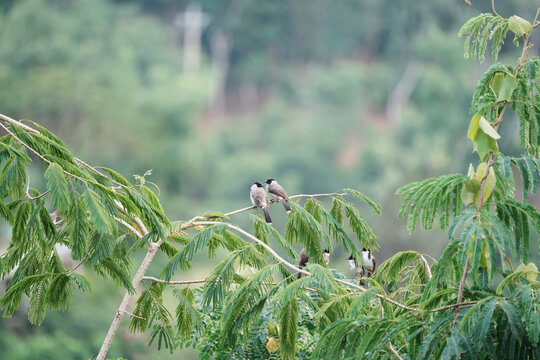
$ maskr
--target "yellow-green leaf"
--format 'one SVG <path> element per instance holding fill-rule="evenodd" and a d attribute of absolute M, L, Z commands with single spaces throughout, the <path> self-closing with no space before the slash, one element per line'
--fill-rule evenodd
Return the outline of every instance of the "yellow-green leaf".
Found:
<path fill-rule="evenodd" d="M 516 268 L 516 272 L 523 272 L 524 276 L 529 280 L 533 282 L 537 280 L 538 273 L 538 269 L 536 265 L 535 264 L 531 262 L 526 265 L 522 264 L 521 264 Z"/>
<path fill-rule="evenodd" d="M 480 181 L 479 181 L 475 178 L 471 179 L 467 179 L 464 181 L 466 189 L 471 192 L 473 193 L 477 193 L 480 189 Z"/>
<path fill-rule="evenodd" d="M 475 151 L 479 154 L 480 158 L 483 159 L 491 152 L 498 152 L 498 146 L 496 140 L 486 134 L 482 131 L 479 131 L 475 142 L 473 147 Z"/>
<path fill-rule="evenodd" d="M 497 101 L 510 101 L 513 93 L 517 86 L 517 81 L 515 77 L 511 74 L 507 73 L 499 72 L 494 77 L 491 85 L 492 89 L 497 97 Z"/>
<path fill-rule="evenodd" d="M 491 168 L 490 166 L 488 174 L 485 180 L 484 188 L 483 193 L 483 200 L 484 202 L 488 199 L 492 192 L 495 187 L 496 182 L 496 178 L 495 173 L 492 166 Z M 480 163 L 477 168 L 475 178 L 480 184 L 485 175 L 487 163 Z"/>
<path fill-rule="evenodd" d="M 488 121 L 483 117 L 481 117 L 479 121 L 479 126 L 481 130 L 489 136 L 496 140 L 500 139 L 501 138 L 499 134 L 497 132 L 492 126 L 490 122 Z"/>
<path fill-rule="evenodd" d="M 513 15 L 515 16 L 511 16 L 508 20 L 508 23 L 509 29 L 513 32 L 518 36 L 522 36 L 529 33 L 532 29 L 532 26 L 530 22 L 516 15 Z"/>
<path fill-rule="evenodd" d="M 498 148 L 496 140 L 500 138 L 499 134 L 495 131 L 491 125 L 484 117 L 479 114 L 475 114 L 471 120 L 468 132 L 468 136 L 473 142 L 473 147 L 475 152 L 476 150 L 482 159 L 490 152 L 497 152 Z"/>
<path fill-rule="evenodd" d="M 271 336 L 265 346 L 269 353 L 272 354 L 278 351 L 279 351 L 280 345 L 279 341 L 272 337 Z"/>
<path fill-rule="evenodd" d="M 474 179 L 475 171 L 474 166 L 471 164 L 469 164 L 468 175 L 467 173 L 468 178 L 472 179 L 473 177 Z"/>
<path fill-rule="evenodd" d="M 461 198 L 464 205 L 467 206 L 472 203 L 474 202 L 474 200 L 475 194 L 469 191 L 468 191 L 466 187 L 463 187 L 462 189 Z"/>
<path fill-rule="evenodd" d="M 486 268 L 489 274 L 490 272 L 491 274 L 491 262 L 489 261 L 490 257 L 490 253 L 485 238 L 482 239 L 483 242 L 481 258 L 480 261 L 481 266 Z"/>
<path fill-rule="evenodd" d="M 479 128 L 479 123 L 481 117 L 483 117 L 479 114 L 476 114 L 472 117 L 468 131 L 468 137 L 474 142 L 477 136 L 477 135 Z"/>

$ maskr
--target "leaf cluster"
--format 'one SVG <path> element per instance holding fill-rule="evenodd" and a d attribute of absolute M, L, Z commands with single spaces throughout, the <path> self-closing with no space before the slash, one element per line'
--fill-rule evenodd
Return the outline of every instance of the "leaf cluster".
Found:
<path fill-rule="evenodd" d="M 146 234 L 146 240 L 165 238 L 170 224 L 155 194 L 142 185 L 137 188 L 114 170 L 105 168 L 98 170 L 75 158 L 60 139 L 43 127 L 35 124 L 36 132 L 31 132 L 11 123 L 8 134 L 0 139 L 0 215 L 11 225 L 11 240 L 7 249 L 0 257 L 0 276 L 9 279 L 7 291 L 0 297 L 0 306 L 4 309 L 3 316 L 10 317 L 18 309 L 24 295 L 30 297 L 29 318 L 32 323 L 41 323 L 48 309 L 68 309 L 72 306 L 73 286 L 88 292 L 89 286 L 83 274 L 76 272 L 84 263 L 102 277 L 112 279 L 132 293 L 130 253 L 136 237 Z M 33 183 L 43 184 L 45 191 L 33 188 L 28 177 L 29 167 L 40 176 L 31 178 Z"/>

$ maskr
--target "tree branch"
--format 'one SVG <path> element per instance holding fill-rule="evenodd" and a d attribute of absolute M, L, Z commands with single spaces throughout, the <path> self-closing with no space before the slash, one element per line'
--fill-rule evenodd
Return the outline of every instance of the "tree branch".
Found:
<path fill-rule="evenodd" d="M 390 341 L 389 340 L 388 347 L 391 351 L 399 360 L 403 360 L 403 359 L 399 354 Z"/>
<path fill-rule="evenodd" d="M 225 225 L 229 228 L 247 237 L 255 242 L 259 245 L 266 249 L 277 261 L 292 269 L 305 275 L 311 275 L 311 273 L 296 266 L 288 262 L 275 252 L 272 248 L 256 237 L 239 227 L 230 223 L 222 222 L 209 221 L 205 222 L 197 222 L 198 225 Z M 418 308 L 414 308 L 400 303 L 392 299 L 380 294 L 375 294 L 375 296 L 406 310 L 418 312 L 421 312 L 422 310 Z M 333 279 L 337 282 L 342 284 L 362 291 L 367 291 L 364 287 L 345 281 L 341 279 Z"/>
<path fill-rule="evenodd" d="M 167 281 L 150 276 L 144 276 L 143 275 L 142 280 L 147 280 L 160 283 L 172 285 L 180 285 L 193 284 L 204 283 L 208 280 L 205 279 L 201 280 L 181 280 L 173 281 L 175 280 Z"/>
<path fill-rule="evenodd" d="M 463 296 L 464 287 L 468 272 L 469 268 L 469 258 L 467 255 L 462 277 L 460 283 L 459 287 L 455 313 L 454 320 L 454 325 L 456 325 L 457 316 L 458 316 L 461 305 L 461 303 Z"/>
<path fill-rule="evenodd" d="M 429 264 L 425 258 L 421 253 L 420 256 L 420 257 L 422 261 L 423 262 L 428 275 L 428 278 L 431 279 L 432 277 L 432 275 Z"/>
<path fill-rule="evenodd" d="M 104 360 L 114 337 L 119 327 L 120 323 L 132 297 L 132 295 L 127 291 L 118 309 L 96 359 L 99 360 Z M 138 270 L 133 278 L 132 283 L 133 288 L 136 289 L 141 281 L 145 273 L 149 267 L 157 252 L 157 251 L 162 243 L 162 239 L 157 242 L 152 242 L 148 244 L 148 250 L 146 255 Z"/>

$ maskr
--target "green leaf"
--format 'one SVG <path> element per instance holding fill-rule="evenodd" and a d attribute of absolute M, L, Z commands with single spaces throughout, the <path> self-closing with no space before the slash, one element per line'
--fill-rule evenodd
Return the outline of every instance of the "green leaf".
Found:
<path fill-rule="evenodd" d="M 66 180 L 61 166 L 55 163 L 51 163 L 48 167 L 44 174 L 54 207 L 58 208 L 60 211 L 62 213 L 68 209 L 69 205 L 69 192 Z"/>
<path fill-rule="evenodd" d="M 527 280 L 533 282 L 537 282 L 536 280 L 539 274 L 538 269 L 534 263 L 530 263 L 526 265 L 521 264 L 517 267 L 515 271 L 504 278 L 500 283 L 496 290 L 498 295 L 502 295 L 505 288 L 512 284 L 514 285 L 518 285 L 520 281 L 518 280 Z"/>
<path fill-rule="evenodd" d="M 492 88 L 497 98 L 497 102 L 504 101 L 510 101 L 513 93 L 517 86 L 517 80 L 512 74 L 500 72 L 493 77 L 492 84 Z M 490 123 L 486 121 L 488 124 Z M 494 133 L 498 136 L 498 134 Z"/>
<path fill-rule="evenodd" d="M 481 159 L 485 158 L 489 152 L 498 152 L 498 148 L 496 140 L 498 135 L 485 118 L 484 118 L 479 114 L 475 114 L 471 120 L 468 132 L 468 137 L 473 141 L 473 145 L 474 151 L 477 151 Z M 490 135 L 484 131 L 484 127 L 490 133 Z M 482 126 L 479 124 L 482 122 Z M 493 131 L 489 130 L 493 129 Z"/>
<path fill-rule="evenodd" d="M 532 26 L 530 22 L 516 15 L 509 17 L 508 20 L 509 29 L 513 32 L 519 37 L 529 33 L 532 29 Z"/>

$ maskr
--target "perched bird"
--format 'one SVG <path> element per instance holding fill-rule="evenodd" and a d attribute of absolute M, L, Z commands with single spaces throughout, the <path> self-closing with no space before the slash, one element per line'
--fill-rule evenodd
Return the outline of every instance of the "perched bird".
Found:
<path fill-rule="evenodd" d="M 303 247 L 299 255 L 299 260 L 298 267 L 301 269 L 303 269 L 306 265 L 309 260 L 308 256 L 306 255 L 306 251 Z M 298 272 L 297 279 L 301 278 L 302 274 L 303 273 Z"/>
<path fill-rule="evenodd" d="M 298 268 L 303 269 L 306 265 L 309 260 L 309 257 L 307 256 L 305 248 L 302 248 L 302 249 L 299 256 L 299 261 Z M 328 249 L 324 249 L 323 257 L 325 261 L 326 265 L 328 265 L 329 261 L 329 256 L 330 254 Z M 297 276 L 298 280 L 300 277 L 301 279 L 302 273 L 299 272 Z"/>
<path fill-rule="evenodd" d="M 267 187 L 268 193 L 272 194 L 273 198 L 281 202 L 283 205 L 287 213 L 291 212 L 291 209 L 287 202 L 289 200 L 289 196 L 288 195 L 281 185 L 274 179 L 270 178 L 266 180 Z"/>
<path fill-rule="evenodd" d="M 354 256 L 350 255 L 348 259 L 349 265 L 351 270 L 355 272 L 356 276 L 360 278 L 360 285 L 364 285 L 363 277 L 370 277 L 375 270 L 376 266 L 376 260 L 369 250 L 363 247 L 362 252 L 362 256 L 363 264 L 359 267 Z"/>
<path fill-rule="evenodd" d="M 250 198 L 253 205 L 261 208 L 264 214 L 265 219 L 268 224 L 272 224 L 271 218 L 268 212 L 269 203 L 267 194 L 263 186 L 260 182 L 256 182 L 251 186 L 250 193 Z"/>

